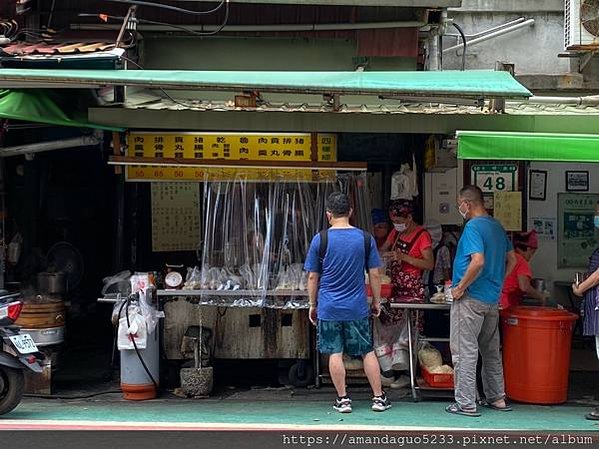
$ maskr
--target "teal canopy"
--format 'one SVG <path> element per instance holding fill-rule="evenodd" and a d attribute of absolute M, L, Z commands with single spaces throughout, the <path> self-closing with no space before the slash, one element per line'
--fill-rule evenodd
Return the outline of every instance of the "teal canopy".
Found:
<path fill-rule="evenodd" d="M 138 86 L 152 88 L 240 91 L 249 90 L 303 94 L 377 95 L 382 96 L 401 95 L 435 97 L 473 97 L 526 98 L 532 96 L 531 92 L 515 80 L 509 73 L 501 71 L 419 71 L 381 72 L 308 72 L 214 71 L 138 70 L 54 70 L 30 69 L 0 69 L 0 85 L 8 87 L 15 86 L 47 87 L 53 85 L 61 87 L 94 87 L 110 85 Z"/>

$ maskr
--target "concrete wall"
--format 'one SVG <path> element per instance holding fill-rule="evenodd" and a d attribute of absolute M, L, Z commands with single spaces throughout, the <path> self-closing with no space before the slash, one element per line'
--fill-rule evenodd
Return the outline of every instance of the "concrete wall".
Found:
<path fill-rule="evenodd" d="M 568 72 L 570 67 L 569 59 L 556 57 L 564 48 L 563 32 L 563 6 L 557 11 L 543 11 L 533 10 L 518 12 L 488 11 L 480 12 L 476 11 L 451 11 L 449 15 L 455 23 L 462 27 L 467 35 L 478 33 L 522 17 L 535 19 L 534 25 L 507 34 L 481 43 L 468 48 L 466 54 L 466 69 L 494 69 L 496 61 L 515 63 L 517 74 L 547 74 L 556 75 Z M 461 69 L 461 50 L 443 54 L 443 69 Z M 444 47 L 454 46 L 457 42 L 455 38 L 444 37 Z M 448 33 L 457 34 L 455 28 L 449 26 Z M 545 3 L 544 1 L 526 3 Z"/>
<path fill-rule="evenodd" d="M 584 170 L 589 171 L 590 177 L 589 193 L 599 192 L 599 176 L 593 175 L 597 173 L 597 164 L 581 164 L 547 163 L 534 162 L 530 164 L 531 169 L 548 171 L 546 201 L 528 201 L 528 207 L 529 229 L 532 229 L 532 217 L 550 218 L 555 217 L 557 225 L 558 204 L 557 199 L 558 193 L 565 193 L 565 170 Z M 555 281 L 571 281 L 576 271 L 582 271 L 578 269 L 557 269 L 557 241 L 546 241 L 540 240 L 539 248 L 532 262 L 533 273 L 535 277 L 545 278 L 550 286 Z M 554 295 L 559 302 L 566 304 L 567 300 L 565 288 L 554 290 Z"/>

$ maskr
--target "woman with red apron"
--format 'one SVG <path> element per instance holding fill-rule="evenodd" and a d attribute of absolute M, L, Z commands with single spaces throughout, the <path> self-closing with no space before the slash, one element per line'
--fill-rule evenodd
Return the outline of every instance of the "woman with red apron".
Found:
<path fill-rule="evenodd" d="M 425 301 L 424 286 L 422 280 L 423 271 L 434 269 L 434 261 L 431 236 L 424 228 L 416 223 L 414 219 L 414 205 L 412 201 L 406 200 L 395 200 L 389 208 L 389 215 L 394 227 L 382 249 L 393 286 L 393 293 L 390 302 L 413 303 L 420 303 Z M 382 382 L 387 386 L 401 388 L 408 381 L 405 377 L 401 380 L 395 381 L 394 371 L 402 371 L 406 369 L 408 333 L 404 310 L 392 309 L 388 303 L 383 307 L 379 322 L 375 330 L 376 350 L 383 373 Z M 422 329 L 422 320 L 411 324 L 416 333 Z"/>

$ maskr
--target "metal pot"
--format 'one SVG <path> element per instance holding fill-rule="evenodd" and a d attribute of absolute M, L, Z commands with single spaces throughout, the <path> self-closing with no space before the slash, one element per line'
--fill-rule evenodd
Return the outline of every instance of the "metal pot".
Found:
<path fill-rule="evenodd" d="M 531 281 L 531 286 L 536 290 L 540 292 L 544 292 L 546 289 L 546 283 L 545 279 L 539 278 L 533 278 Z"/>
<path fill-rule="evenodd" d="M 66 290 L 66 274 L 62 272 L 40 272 L 37 277 L 39 294 L 40 293 L 48 294 L 52 295 L 59 294 L 63 294 Z"/>

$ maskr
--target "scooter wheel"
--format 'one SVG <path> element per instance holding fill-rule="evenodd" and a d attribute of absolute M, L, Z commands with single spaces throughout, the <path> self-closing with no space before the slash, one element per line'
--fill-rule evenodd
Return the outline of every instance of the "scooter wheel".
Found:
<path fill-rule="evenodd" d="M 21 370 L 0 366 L 0 415 L 5 414 L 13 410 L 20 402 L 22 398 L 24 389 L 24 374 Z"/>

